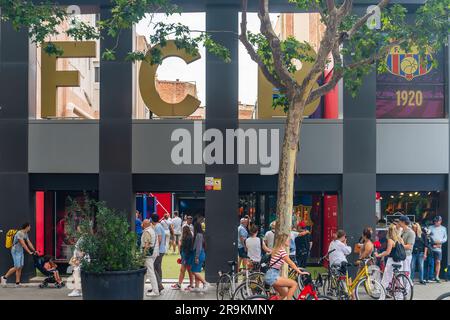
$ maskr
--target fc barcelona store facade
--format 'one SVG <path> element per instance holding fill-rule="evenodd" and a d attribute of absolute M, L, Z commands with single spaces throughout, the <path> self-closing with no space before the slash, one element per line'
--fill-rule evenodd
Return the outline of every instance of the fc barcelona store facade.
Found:
<path fill-rule="evenodd" d="M 0 27 L 0 238 L 4 239 L 6 231 L 28 221 L 34 226 L 30 236 L 42 251 L 64 258 L 69 250 L 64 244 L 64 200 L 67 196 L 80 197 L 86 194 L 104 201 L 110 206 L 128 214 L 132 225 L 136 208 L 146 211 L 177 210 L 189 213 L 195 210 L 206 217 L 206 235 L 207 247 L 206 274 L 208 281 L 214 281 L 219 270 L 227 268 L 226 262 L 236 257 L 237 226 L 241 215 L 249 214 L 265 229 L 275 215 L 277 175 L 260 175 L 261 164 L 211 164 L 205 163 L 177 164 L 172 161 L 171 152 L 174 144 L 171 133 L 182 128 L 195 139 L 196 127 L 193 120 L 169 117 L 157 119 L 132 119 L 137 81 L 134 65 L 122 58 L 134 47 L 134 36 L 132 30 L 122 31 L 115 61 L 99 61 L 100 89 L 99 119 L 75 119 L 38 118 L 35 113 L 36 91 L 36 51 L 29 42 L 27 32 L 14 30 L 10 24 L 2 23 Z M 384 228 L 383 218 L 400 208 L 420 222 L 427 222 L 435 215 L 443 216 L 445 226 L 449 221 L 449 167 L 450 163 L 449 88 L 449 56 L 447 51 L 427 54 L 438 60 L 438 64 L 422 63 L 416 52 L 403 52 L 398 48 L 388 55 L 388 72 L 381 75 L 373 73 L 365 78 L 359 94 L 354 98 L 339 84 L 331 100 L 323 108 L 335 108 L 333 115 L 304 120 L 300 150 L 297 161 L 294 203 L 297 217 L 308 222 L 313 230 L 314 257 L 321 254 L 337 228 L 345 229 L 354 243 L 365 226 Z M 206 30 L 220 30 L 233 31 L 212 34 L 231 51 L 231 63 L 226 63 L 213 55 L 206 53 L 206 118 L 200 127 L 204 130 L 213 128 L 223 132 L 227 129 L 279 130 L 278 138 L 282 140 L 284 120 L 276 115 L 241 121 L 238 116 L 239 86 L 238 32 L 240 0 L 175 0 L 187 12 L 205 12 Z M 108 14 L 108 0 L 59 0 L 62 5 L 79 5 L 83 11 L 104 16 Z M 271 12 L 296 12 L 294 7 L 285 0 L 272 0 Z M 10 265 L 10 253 L 5 249 L 0 249 L 0 274 Z M 214 177 L 220 184 L 220 188 L 205 189 L 205 177 Z M 99 43 L 101 49 L 114 47 L 116 41 L 107 37 Z M 368 1 L 355 1 L 355 11 L 366 12 Z M 398 1 L 407 4 L 411 11 L 420 0 Z M 32 266 L 27 264 L 26 277 L 33 274 Z M 449 255 L 446 244 L 444 259 Z M 251 3 L 252 12 L 257 8 Z"/>

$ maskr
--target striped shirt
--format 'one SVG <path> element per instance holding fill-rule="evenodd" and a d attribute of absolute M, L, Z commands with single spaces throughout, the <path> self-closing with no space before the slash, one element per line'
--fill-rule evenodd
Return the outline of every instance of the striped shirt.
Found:
<path fill-rule="evenodd" d="M 270 263 L 270 267 L 276 269 L 280 269 L 284 263 L 284 262 L 283 258 L 287 256 L 287 254 L 285 250 L 284 249 L 280 249 L 276 254 L 271 257 Z"/>

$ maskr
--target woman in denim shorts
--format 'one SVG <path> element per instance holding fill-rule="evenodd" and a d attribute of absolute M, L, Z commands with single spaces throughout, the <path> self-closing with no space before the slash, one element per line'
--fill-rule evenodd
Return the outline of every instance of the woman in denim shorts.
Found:
<path fill-rule="evenodd" d="M 285 262 L 286 263 L 299 274 L 303 275 L 309 273 L 300 270 L 296 265 L 289 257 L 284 248 L 289 246 L 290 239 L 289 235 L 283 235 L 275 241 L 274 247 L 272 251 L 271 258 L 269 266 L 269 270 L 265 273 L 265 282 L 269 285 L 273 287 L 278 293 L 281 299 L 292 300 L 294 294 L 297 288 L 297 284 L 294 280 L 280 276 L 280 271 Z"/>

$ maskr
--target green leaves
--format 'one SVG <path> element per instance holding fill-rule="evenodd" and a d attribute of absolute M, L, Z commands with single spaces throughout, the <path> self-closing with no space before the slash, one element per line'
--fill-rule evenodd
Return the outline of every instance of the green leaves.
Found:
<path fill-rule="evenodd" d="M 126 271 L 140 269 L 144 264 L 143 257 L 137 247 L 137 241 L 136 234 L 130 230 L 130 225 L 125 215 L 117 212 L 106 207 L 104 203 L 89 199 L 82 203 L 69 199 L 68 227 L 69 231 L 68 234 L 71 238 L 78 239 L 82 238 L 80 250 L 89 256 L 89 260 L 84 260 L 82 264 L 82 270 L 100 273 L 107 271 Z"/>

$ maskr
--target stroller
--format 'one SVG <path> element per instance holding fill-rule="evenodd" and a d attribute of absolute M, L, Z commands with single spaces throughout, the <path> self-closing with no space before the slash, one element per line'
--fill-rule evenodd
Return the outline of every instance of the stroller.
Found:
<path fill-rule="evenodd" d="M 47 271 L 44 267 L 44 264 L 47 262 L 44 256 L 39 256 L 38 254 L 34 254 L 33 257 L 34 265 L 45 277 L 45 278 L 41 284 L 39 284 L 39 288 L 44 288 L 48 287 L 49 284 L 54 284 L 55 288 L 62 288 L 64 285 L 64 283 L 58 284 L 52 272 Z"/>

